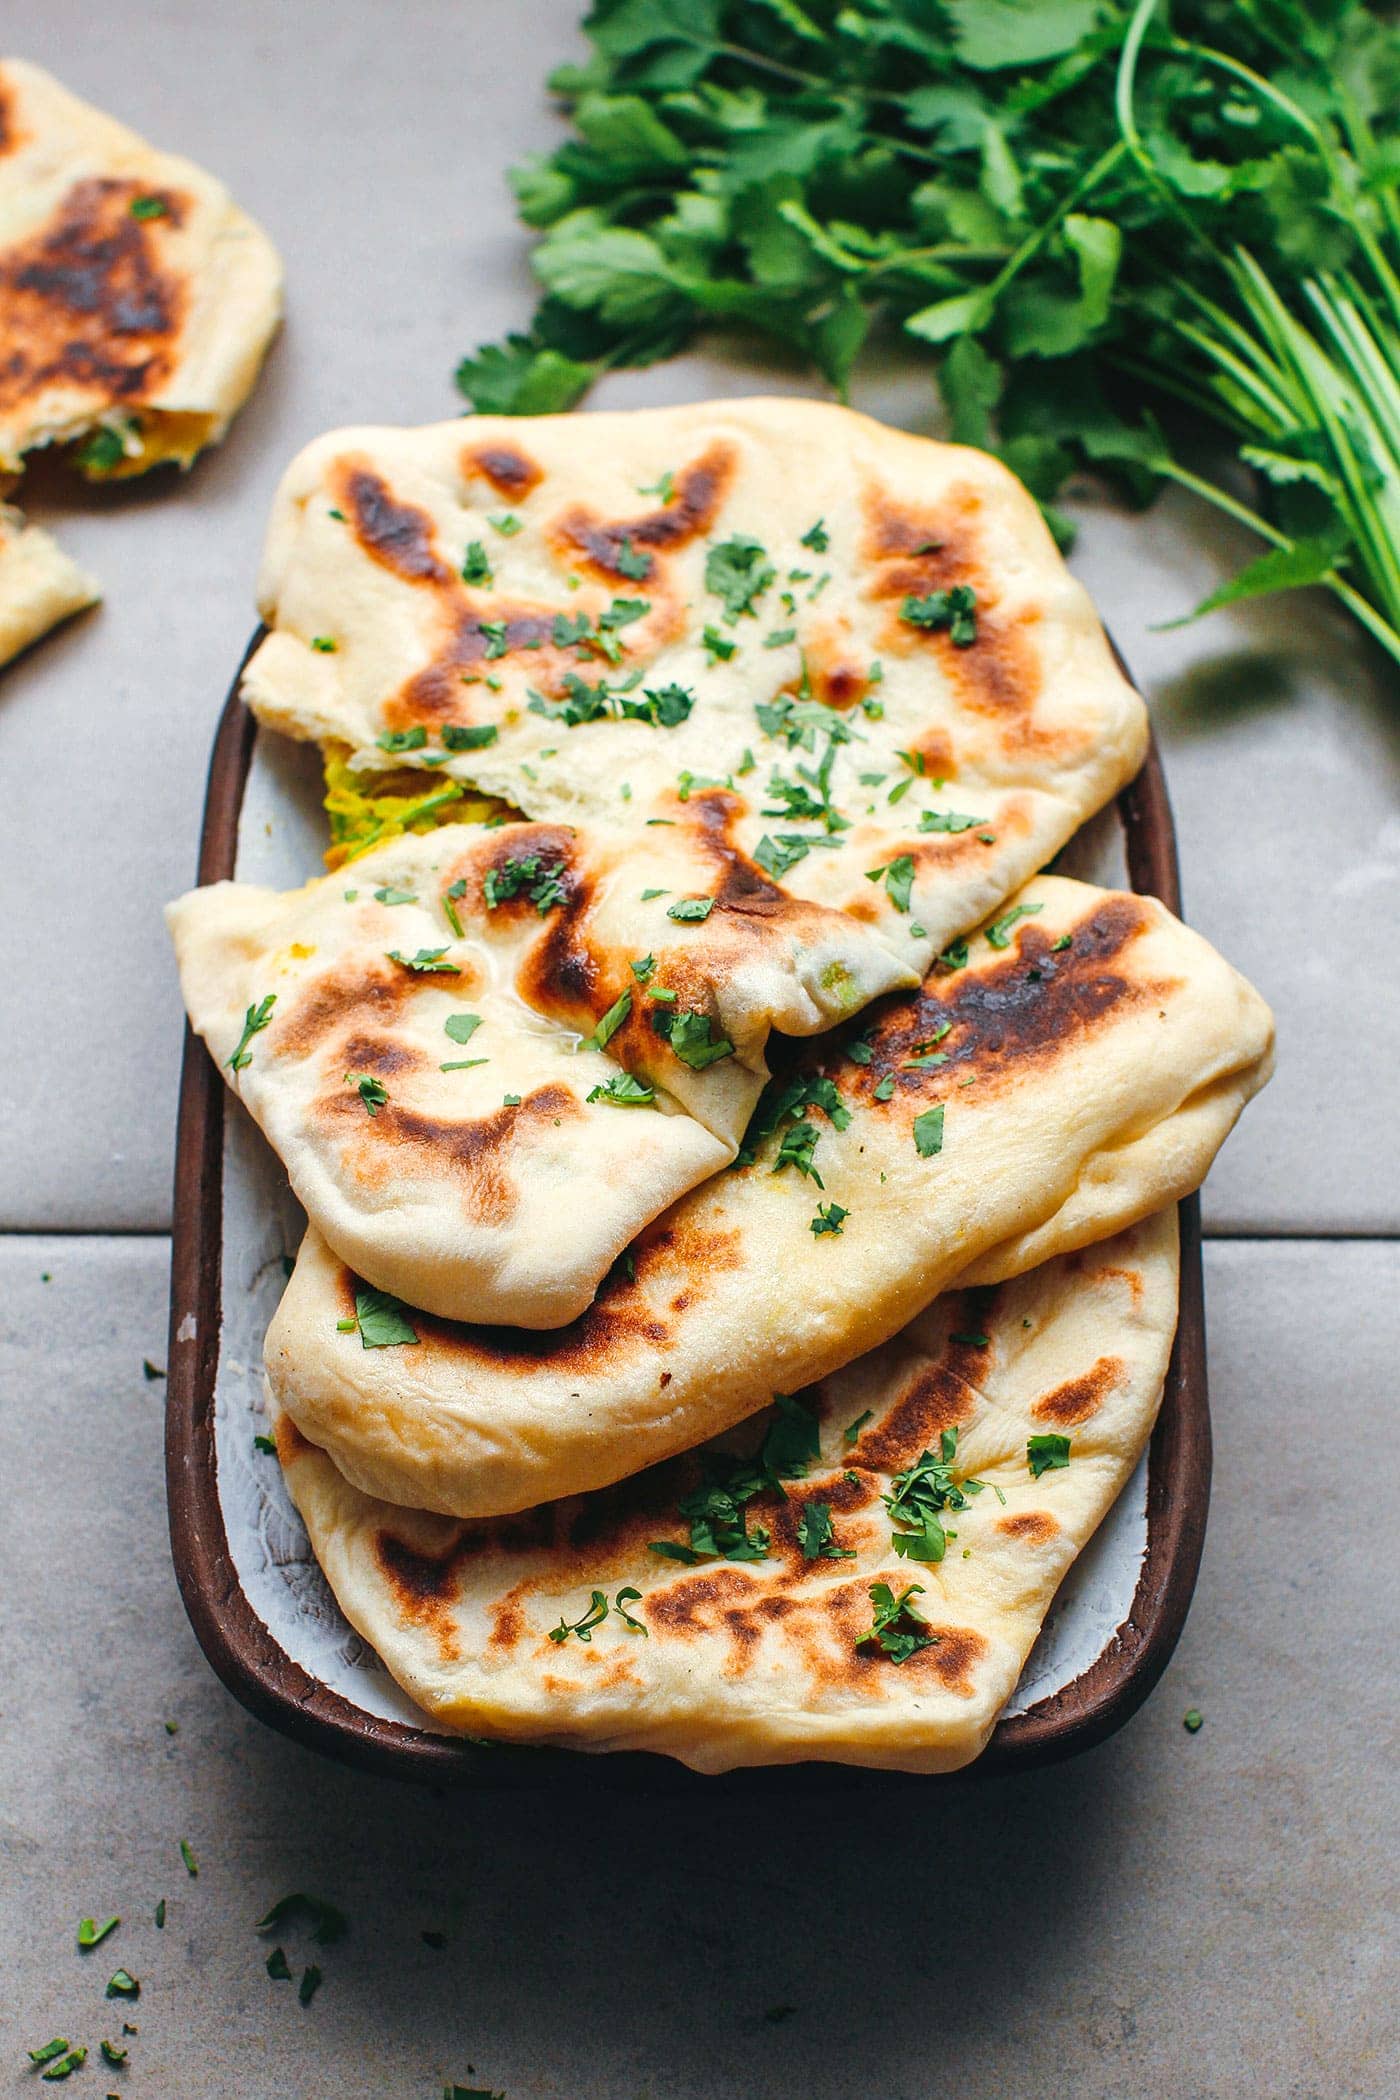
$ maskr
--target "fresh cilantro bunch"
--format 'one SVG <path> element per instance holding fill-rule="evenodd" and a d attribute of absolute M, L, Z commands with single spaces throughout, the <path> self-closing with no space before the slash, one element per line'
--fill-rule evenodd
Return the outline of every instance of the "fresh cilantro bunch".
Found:
<path fill-rule="evenodd" d="M 1054 500 L 1073 473 L 1091 467 L 1144 501 L 1164 477 L 1182 482 L 1257 529 L 1271 549 L 1205 604 L 1323 581 L 1400 660 L 1400 31 L 1382 7 L 1342 0 L 599 0 L 584 24 L 594 55 L 552 77 L 573 118 L 573 137 L 511 172 L 522 218 L 541 235 L 532 260 L 545 291 L 530 330 L 463 360 L 457 383 L 479 411 L 533 414 L 570 407 L 603 370 L 664 359 L 705 329 L 753 328 L 794 348 L 842 392 L 871 336 L 900 330 L 924 348 L 954 439 L 994 448 L 1034 491 L 1063 538 Z M 1227 435 L 1264 492 L 1260 510 L 1182 464 L 1163 435 L 1162 414 L 1178 406 Z"/>

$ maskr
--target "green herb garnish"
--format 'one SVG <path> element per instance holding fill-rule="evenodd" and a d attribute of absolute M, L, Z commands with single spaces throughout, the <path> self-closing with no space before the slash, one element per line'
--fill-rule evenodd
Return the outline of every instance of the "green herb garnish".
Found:
<path fill-rule="evenodd" d="M 999 950 L 1006 950 L 1010 944 L 1009 938 L 1011 930 L 1021 919 L 1043 911 L 1043 903 L 1015 906 L 985 928 L 985 936 L 990 947 Z"/>
<path fill-rule="evenodd" d="M 100 1923 L 91 1918 L 81 1920 L 77 1929 L 77 1942 L 80 1949 L 87 1950 L 97 1946 L 120 1924 L 119 1916 L 113 1916 Z"/>
<path fill-rule="evenodd" d="M 461 570 L 462 580 L 471 586 L 489 586 L 493 580 L 493 573 L 483 542 L 474 539 L 466 547 Z"/>
<path fill-rule="evenodd" d="M 626 989 L 613 1003 L 597 1023 L 593 1033 L 581 1042 L 580 1049 L 604 1050 L 616 1032 L 629 1017 L 632 1011 L 632 992 Z"/>
<path fill-rule="evenodd" d="M 576 1622 L 568 1622 L 562 1618 L 558 1627 L 550 1631 L 549 1638 L 554 1644 L 562 1644 L 573 1634 L 582 1643 L 591 1644 L 593 1630 L 605 1620 L 609 1611 L 608 1601 L 603 1591 L 593 1590 L 588 1608 Z"/>
<path fill-rule="evenodd" d="M 420 1338 L 406 1316 L 407 1308 L 392 1294 L 364 1285 L 357 1285 L 355 1292 L 356 1320 L 363 1348 L 368 1349 L 417 1344 Z"/>
<path fill-rule="evenodd" d="M 655 1105 L 655 1090 L 629 1073 L 614 1074 L 606 1083 L 593 1087 L 586 1096 L 587 1103 L 599 1102 L 625 1107 L 640 1106 L 649 1107 Z"/>
<path fill-rule="evenodd" d="M 1046 1471 L 1068 1467 L 1070 1461 L 1071 1439 L 1063 1434 L 1043 1434 L 1030 1437 L 1027 1443 L 1027 1463 L 1033 1477 L 1038 1480 Z"/>
<path fill-rule="evenodd" d="M 447 951 L 445 946 L 431 949 L 421 949 L 410 957 L 397 950 L 387 951 L 388 959 L 410 971 L 422 974 L 460 974 L 459 966 L 444 959 Z"/>
<path fill-rule="evenodd" d="M 836 1203 L 832 1202 L 820 1206 L 810 1222 L 810 1230 L 815 1236 L 828 1235 L 840 1235 L 850 1211 Z"/>
<path fill-rule="evenodd" d="M 666 915 L 671 920 L 681 922 L 702 922 L 708 918 L 714 906 L 714 899 L 709 897 L 686 897 L 668 907 Z"/>
<path fill-rule="evenodd" d="M 888 1583 L 876 1582 L 868 1591 L 874 1610 L 871 1629 L 857 1640 L 857 1648 L 874 1642 L 893 1663 L 902 1664 L 914 1654 L 937 1643 L 942 1637 L 927 1630 L 927 1624 L 910 1600 L 924 1593 L 922 1585 L 911 1585 L 896 1595 Z"/>
<path fill-rule="evenodd" d="M 488 908 L 494 909 L 524 892 L 542 916 L 555 905 L 568 901 L 568 893 L 563 881 L 564 865 L 562 861 L 549 862 L 538 854 L 508 857 L 501 866 L 488 870 L 483 881 L 483 895 Z"/>
<path fill-rule="evenodd" d="M 936 1156 L 941 1152 L 944 1132 L 944 1106 L 940 1104 L 922 1113 L 914 1119 L 913 1134 L 919 1157 L 926 1158 Z"/>
<path fill-rule="evenodd" d="M 269 1025 L 277 997 L 276 993 L 266 995 L 261 1001 L 246 1010 L 243 1031 L 236 1049 L 227 1062 L 229 1070 L 240 1071 L 252 1063 L 252 1056 L 248 1046 L 254 1036 Z"/>

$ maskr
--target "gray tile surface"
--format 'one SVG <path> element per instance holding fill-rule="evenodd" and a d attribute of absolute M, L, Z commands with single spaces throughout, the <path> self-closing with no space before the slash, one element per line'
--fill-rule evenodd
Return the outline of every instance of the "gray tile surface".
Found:
<path fill-rule="evenodd" d="M 0 1227 L 160 1228 L 167 1222 L 180 1013 L 158 907 L 192 878 L 204 767 L 219 701 L 251 626 L 253 574 L 268 500 L 282 465 L 305 438 L 343 420 L 423 420 L 455 411 L 449 374 L 460 351 L 525 319 L 530 306 L 524 244 L 501 175 L 506 163 L 555 134 L 542 77 L 573 45 L 573 0 L 251 0 L 94 8 L 83 0 L 46 0 L 9 39 L 163 143 L 205 159 L 270 228 L 288 262 L 290 322 L 259 389 L 222 452 L 203 461 L 187 482 L 96 494 L 36 476 L 33 507 L 108 584 L 108 603 L 0 678 L 0 778 L 7 787 L 0 888 L 23 904 L 0 922 L 0 972 L 31 990 L 0 1003 Z M 1223 1158 L 1207 1194 L 1207 1224 L 1227 1231 L 1400 1230 L 1400 1120 L 1374 1113 L 1375 1076 L 1400 1064 L 1400 1000 L 1391 941 L 1400 877 L 1396 677 L 1380 677 L 1349 631 L 1316 597 L 1261 607 L 1167 635 L 1150 632 L 1246 558 L 1245 537 L 1183 499 L 1136 520 L 1114 510 L 1090 511 L 1078 563 L 1153 699 L 1168 758 L 1192 916 L 1268 993 L 1281 1014 L 1284 1067 Z M 806 383 L 783 369 L 692 359 L 614 381 L 598 396 L 610 405 Z M 922 427 L 930 416 L 926 388 L 907 377 L 865 382 L 862 403 Z"/>
<path fill-rule="evenodd" d="M 121 2017 L 102 1989 L 119 1961 L 142 1980 L 130 2069 L 111 2079 L 93 2061 L 69 2091 L 214 2100 L 435 2100 L 446 2077 L 530 2100 L 742 2100 L 765 2094 L 916 2100 L 936 2086 L 972 2100 L 1386 2100 L 1400 2039 L 1394 1989 L 1396 1768 L 1384 1740 L 1391 1700 L 1384 1577 L 1393 1579 L 1397 1460 L 1389 1413 L 1400 1337 L 1400 1247 L 1216 1243 L 1207 1254 L 1217 1458 L 1211 1526 L 1198 1596 L 1176 1659 L 1149 1704 L 1118 1738 L 1066 1768 L 855 1812 L 817 1802 L 706 1804 L 432 1796 L 348 1774 L 284 1742 L 242 1714 L 211 1676 L 184 1621 L 167 1561 L 159 1457 L 161 1388 L 142 1379 L 141 1355 L 162 1353 L 167 1253 L 160 1240 L 16 1239 L 0 1242 L 0 1464 L 9 1506 L 0 1536 L 0 1591 L 8 1602 L 0 1709 L 8 2092 L 36 2090 L 21 2053 L 58 2032 L 93 2046 Z M 351 1916 L 350 1937 L 318 1955 L 327 1981 L 308 2011 L 265 1975 L 253 1920 L 293 1888 L 333 1897 Z M 75 1951 L 77 1919 L 117 1911 L 123 1925 L 95 1955 Z M 196 1847 L 199 1879 L 185 1875 L 179 1838 Z M 1206 1715 L 1199 1736 L 1180 1725 L 1192 1704 Z M 298 1965 L 318 1951 L 286 1934 Z"/>

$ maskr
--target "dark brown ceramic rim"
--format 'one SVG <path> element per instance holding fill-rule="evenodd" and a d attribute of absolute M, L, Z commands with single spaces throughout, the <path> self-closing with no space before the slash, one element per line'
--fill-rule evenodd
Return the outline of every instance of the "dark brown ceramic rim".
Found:
<path fill-rule="evenodd" d="M 365 1769 L 431 1782 L 483 1788 L 557 1787 L 677 1793 L 817 1787 L 855 1791 L 926 1786 L 928 1780 L 819 1764 L 769 1768 L 704 1779 L 660 1755 L 621 1752 L 607 1756 L 458 1741 L 366 1714 L 309 1675 L 287 1655 L 252 1609 L 233 1566 L 217 1491 L 213 1412 L 221 1317 L 223 1083 L 200 1042 L 187 1031 L 181 1083 L 173 1211 L 172 1302 L 166 1425 L 167 1486 L 173 1559 L 187 1613 L 214 1671 L 247 1709 L 298 1741 Z M 1175 1648 L 1193 1592 L 1204 1536 L 1211 1467 L 1198 1204 L 1194 1198 L 1181 1206 L 1181 1288 L 1178 1330 L 1149 1458 L 1147 1546 L 1131 1611 L 1095 1664 L 1059 1692 L 998 1725 L 983 1756 L 955 1780 L 1051 1762 L 1096 1744 L 1124 1723 L 1151 1691 Z M 233 875 L 239 815 L 257 726 L 239 698 L 236 678 L 219 725 L 211 761 L 199 863 L 201 884 Z M 1139 775 L 1119 798 L 1132 886 L 1179 909 L 1179 883 L 1171 811 L 1154 743 Z"/>

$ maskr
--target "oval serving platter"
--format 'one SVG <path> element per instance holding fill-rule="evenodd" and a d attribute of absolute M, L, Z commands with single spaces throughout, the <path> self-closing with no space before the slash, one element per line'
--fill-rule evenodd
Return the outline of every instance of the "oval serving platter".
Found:
<path fill-rule="evenodd" d="M 252 1440 L 262 1429 L 261 1342 L 304 1222 L 279 1162 L 223 1083 L 202 1044 L 187 1030 L 181 1083 L 175 1177 L 166 1435 L 168 1505 L 174 1563 L 186 1610 L 212 1668 L 247 1709 L 294 1739 L 368 1770 L 476 1788 L 571 1787 L 678 1792 L 810 1786 L 851 1790 L 947 1784 L 1063 1758 L 1103 1740 L 1141 1705 L 1172 1655 L 1193 1592 L 1204 1535 L 1211 1469 L 1198 1200 L 1181 1205 L 1180 1317 L 1160 1412 L 1144 1461 L 1062 1585 L 1012 1699 L 981 1758 L 959 1772 L 930 1779 L 819 1763 L 762 1768 L 705 1778 L 656 1753 L 599 1753 L 502 1745 L 453 1736 L 429 1726 L 338 1612 L 271 1456 L 258 1453 Z M 197 880 L 235 877 L 288 888 L 320 869 L 325 834 L 317 750 L 261 733 L 239 697 L 236 676 L 213 744 Z M 1154 895 L 1178 911 L 1179 883 L 1172 818 L 1155 744 L 1136 780 L 1064 850 L 1056 865 L 1069 873 Z"/>

